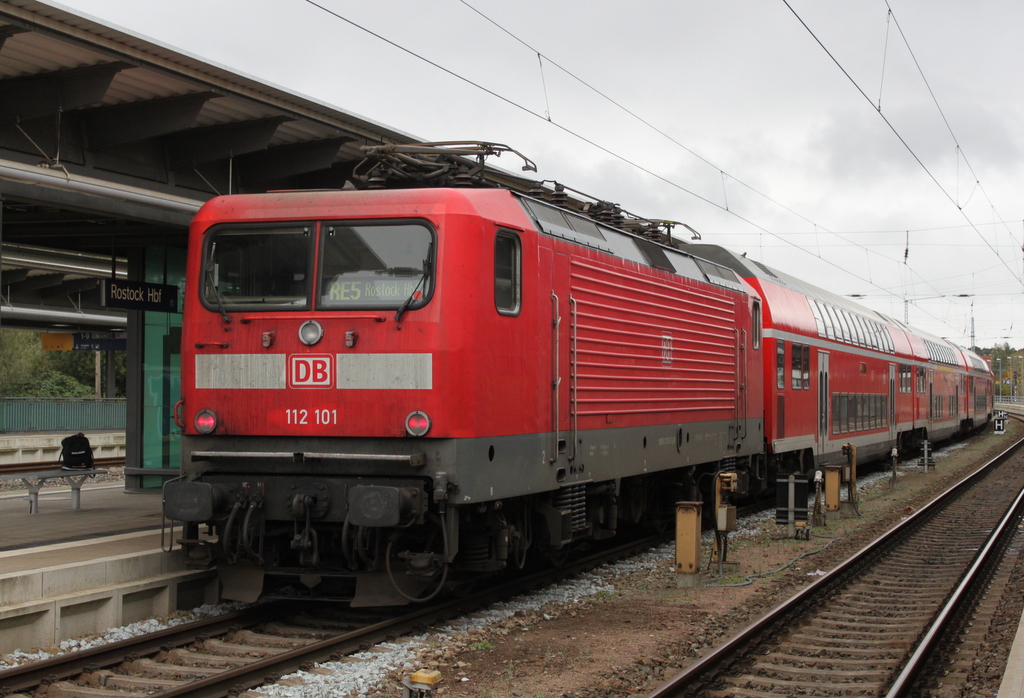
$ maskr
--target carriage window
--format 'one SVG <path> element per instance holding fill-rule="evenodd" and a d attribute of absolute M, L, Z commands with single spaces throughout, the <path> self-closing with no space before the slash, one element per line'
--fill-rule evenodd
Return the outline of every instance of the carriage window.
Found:
<path fill-rule="evenodd" d="M 792 389 L 797 390 L 801 389 L 802 381 L 802 366 L 801 362 L 802 352 L 802 343 L 792 342 L 791 365 L 791 385 Z"/>
<path fill-rule="evenodd" d="M 807 391 L 810 387 L 810 345 L 793 342 L 792 344 L 791 367 L 791 385 L 792 389 L 797 390 L 803 389 Z"/>
<path fill-rule="evenodd" d="M 820 307 L 825 327 L 826 337 L 830 339 L 835 339 L 837 338 L 835 326 L 835 320 L 832 309 L 823 304 Z"/>
<path fill-rule="evenodd" d="M 825 337 L 826 333 L 825 326 L 821 311 L 817 301 L 809 298 L 809 305 L 816 322 L 816 326 L 819 337 Z"/>
<path fill-rule="evenodd" d="M 521 268 L 520 242 L 518 236 L 505 232 L 499 232 L 495 239 L 494 282 L 495 304 L 499 313 L 503 315 L 519 315 L 521 300 L 520 290 Z"/>
<path fill-rule="evenodd" d="M 415 309 L 424 305 L 432 289 L 432 258 L 433 234 L 425 224 L 403 223 L 353 225 L 337 223 L 324 224 L 322 235 L 320 290 L 318 303 L 320 308 L 396 308 Z"/>
<path fill-rule="evenodd" d="M 858 338 L 858 343 L 863 346 L 868 346 L 870 343 L 870 337 L 865 320 L 858 315 L 853 315 L 856 327 Z"/>
<path fill-rule="evenodd" d="M 212 310 L 231 309 L 244 307 L 301 309 L 308 308 L 309 270 L 311 255 L 312 227 L 297 226 L 276 228 L 224 228 L 211 232 L 205 251 L 201 285 L 203 303 Z"/>
<path fill-rule="evenodd" d="M 785 371 L 786 367 L 785 362 L 785 341 L 780 339 L 781 340 L 777 340 L 777 389 L 781 390 L 785 388 Z"/>

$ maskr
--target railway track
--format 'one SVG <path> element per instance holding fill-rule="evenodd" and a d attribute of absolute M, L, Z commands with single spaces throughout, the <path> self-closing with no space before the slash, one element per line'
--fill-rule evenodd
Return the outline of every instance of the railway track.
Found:
<path fill-rule="evenodd" d="M 123 697 L 128 690 L 134 695 L 184 696 L 203 698 L 227 696 L 269 682 L 313 663 L 342 660 L 345 656 L 408 633 L 420 633 L 435 623 L 478 610 L 525 591 L 547 585 L 606 563 L 630 556 L 669 539 L 665 534 L 628 542 L 569 563 L 560 568 L 521 576 L 462 598 L 410 609 L 388 609 L 389 615 L 369 616 L 361 610 L 293 602 L 267 604 L 242 612 L 185 625 L 138 638 L 73 653 L 0 672 L 0 694 L 70 698 Z"/>
<path fill-rule="evenodd" d="M 28 473 L 39 471 L 58 469 L 62 466 L 62 461 L 52 461 L 32 462 L 0 464 L 0 475 L 12 473 Z M 98 469 L 117 467 L 121 467 L 125 465 L 125 459 L 122 455 L 117 457 L 99 458 L 94 459 L 94 467 Z"/>
<path fill-rule="evenodd" d="M 1024 456 L 1019 442 L 844 563 L 650 694 L 651 698 L 690 696 L 738 696 L 751 698 L 784 695 L 833 696 L 908 696 L 922 676 L 949 669 L 925 668 L 929 658 L 953 656 L 949 645 L 969 623 L 962 619 L 973 601 L 983 597 L 988 584 L 999 579 L 1000 552 L 1008 546 L 1020 546 L 1013 540 L 1024 498 Z"/>

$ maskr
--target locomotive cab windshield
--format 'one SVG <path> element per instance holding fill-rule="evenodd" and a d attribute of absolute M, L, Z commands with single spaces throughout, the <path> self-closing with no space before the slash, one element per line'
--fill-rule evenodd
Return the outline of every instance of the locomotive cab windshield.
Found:
<path fill-rule="evenodd" d="M 433 236 L 431 230 L 424 224 L 412 222 L 356 225 L 328 224 L 324 227 L 321 258 L 322 274 L 318 304 L 320 308 L 343 309 L 370 308 L 416 308 L 425 304 L 430 292 L 430 260 Z"/>
<path fill-rule="evenodd" d="M 206 248 L 204 302 L 207 307 L 219 311 L 223 305 L 226 309 L 284 307 L 295 309 L 308 309 L 308 266 L 311 231 L 309 227 L 242 228 L 232 227 L 218 230 L 211 234 Z"/>
<path fill-rule="evenodd" d="M 431 289 L 431 261 L 434 233 L 425 223 L 404 221 L 360 224 L 321 224 L 321 238 L 319 288 L 316 304 L 319 309 L 415 309 L 427 303 Z M 254 228 L 227 225 L 210 233 L 205 251 L 203 303 L 212 311 L 271 309 L 310 310 L 315 225 Z"/>

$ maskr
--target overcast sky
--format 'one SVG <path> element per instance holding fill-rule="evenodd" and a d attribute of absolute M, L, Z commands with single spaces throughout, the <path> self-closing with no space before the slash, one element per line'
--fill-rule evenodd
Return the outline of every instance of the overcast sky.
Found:
<path fill-rule="evenodd" d="M 1023 4 L 1018 0 L 805 0 L 623 1 L 361 0 L 235 0 L 65 0 L 64 6 L 160 43 L 428 140 L 488 140 L 508 144 L 537 162 L 540 178 L 554 179 L 645 217 L 681 220 L 701 232 L 704 242 L 720 244 L 840 294 L 862 296 L 861 303 L 911 324 L 969 347 L 973 316 L 977 345 L 1024 345 L 1024 166 Z M 516 171 L 519 163 L 506 156 L 492 163 Z"/>

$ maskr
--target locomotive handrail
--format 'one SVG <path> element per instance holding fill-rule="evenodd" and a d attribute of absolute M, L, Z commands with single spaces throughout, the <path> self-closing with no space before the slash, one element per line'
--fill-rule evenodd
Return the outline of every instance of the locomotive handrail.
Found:
<path fill-rule="evenodd" d="M 571 386 L 570 405 L 570 416 L 572 421 L 573 445 L 571 460 L 575 462 L 578 449 L 578 368 L 578 344 L 577 340 L 578 328 L 578 311 L 577 302 L 570 292 L 568 299 L 571 313 L 570 326 L 571 356 L 570 361 L 570 382 Z"/>
<path fill-rule="evenodd" d="M 191 453 L 192 461 L 213 458 L 285 458 L 298 462 L 302 462 L 306 460 L 349 460 L 403 463 L 415 467 L 426 465 L 426 456 L 422 453 L 405 455 L 399 454 L 324 453 L 314 452 L 228 451 L 195 451 Z"/>
<path fill-rule="evenodd" d="M 562 319 L 559 310 L 559 297 L 552 291 L 551 296 L 553 304 L 554 351 L 553 362 L 553 378 L 552 385 L 554 398 L 553 403 L 553 421 L 554 441 L 550 463 L 555 463 L 558 458 L 558 454 L 560 407 L 560 389 L 561 379 L 560 372 L 559 333 Z"/>

